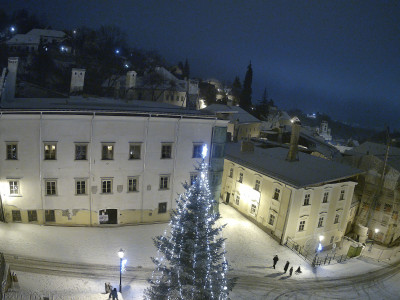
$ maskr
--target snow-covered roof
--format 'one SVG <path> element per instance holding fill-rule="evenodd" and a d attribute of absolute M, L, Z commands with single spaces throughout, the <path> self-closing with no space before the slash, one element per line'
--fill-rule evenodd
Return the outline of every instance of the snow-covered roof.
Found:
<path fill-rule="evenodd" d="M 228 114 L 229 119 L 232 123 L 237 121 L 239 124 L 252 123 L 260 123 L 261 121 L 240 107 L 238 106 L 233 106 L 221 104 L 212 104 L 203 109 L 205 111 L 210 111 L 216 113 L 221 113 Z"/>
<path fill-rule="evenodd" d="M 23 111 L 53 111 L 69 113 L 76 112 L 84 113 L 85 112 L 107 113 L 134 114 L 171 115 L 182 115 L 197 118 L 215 118 L 215 115 L 208 112 L 196 110 L 192 110 L 173 105 L 166 103 L 155 102 L 151 101 L 135 100 L 126 101 L 125 99 L 101 98 L 77 96 L 76 97 L 64 98 L 17 98 L 12 101 L 8 102 L 5 101 L 1 103 L 1 112 L 12 111 L 22 112 Z"/>
<path fill-rule="evenodd" d="M 225 158 L 231 161 L 270 177 L 296 188 L 302 188 L 324 184 L 349 178 L 362 173 L 364 171 L 336 162 L 320 158 L 300 152 L 298 153 L 299 161 L 286 161 L 288 149 L 278 147 L 274 148 L 262 148 L 258 146 L 254 146 L 254 152 L 242 152 L 240 143 L 228 143 L 225 147 Z"/>
<path fill-rule="evenodd" d="M 344 155 L 351 156 L 357 156 L 372 155 L 378 158 L 383 161 L 384 161 L 386 153 L 387 145 L 370 142 L 365 142 L 360 145 L 344 152 Z M 389 147 L 388 163 L 390 166 L 400 172 L 400 148 L 394 147 Z"/>
<path fill-rule="evenodd" d="M 26 35 L 42 36 L 58 38 L 62 38 L 65 37 L 66 34 L 62 31 L 47 29 L 33 29 L 26 34 Z"/>
<path fill-rule="evenodd" d="M 368 154 L 372 155 L 379 156 L 385 155 L 387 146 L 384 144 L 375 143 L 371 142 L 365 142 L 360 145 L 356 147 L 355 147 L 351 150 L 345 152 L 346 154 L 351 155 L 364 155 Z M 390 146 L 392 147 L 389 147 L 389 155 L 399 155 L 400 157 L 400 148 L 394 147 Z"/>
<path fill-rule="evenodd" d="M 6 44 L 39 44 L 40 42 L 40 36 L 31 35 L 21 34 L 17 34 L 7 41 L 6 40 Z"/>

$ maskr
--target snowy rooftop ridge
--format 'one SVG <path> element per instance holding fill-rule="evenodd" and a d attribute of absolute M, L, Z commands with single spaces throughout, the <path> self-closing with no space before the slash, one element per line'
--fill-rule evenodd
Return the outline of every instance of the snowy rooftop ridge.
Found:
<path fill-rule="evenodd" d="M 240 107 L 238 106 L 233 106 L 221 104 L 212 104 L 201 110 L 217 113 L 228 113 L 230 122 L 233 122 L 238 121 L 239 124 L 252 123 L 261 123 L 261 121 Z"/>
<path fill-rule="evenodd" d="M 254 147 L 254 152 L 241 152 L 240 143 L 227 143 L 225 149 L 225 158 L 233 162 L 238 163 L 255 171 L 273 178 L 296 188 L 302 188 L 319 185 L 346 179 L 357 175 L 363 173 L 363 171 L 337 162 L 324 159 L 300 152 L 298 154 L 300 160 L 291 162 L 286 160 L 288 149 L 278 147 L 265 149 L 258 146 Z"/>
<path fill-rule="evenodd" d="M 77 97 L 63 98 L 17 98 L 9 102 L 1 102 L 0 109 L 1 112 L 19 112 L 28 111 L 32 112 L 37 111 L 54 111 L 68 113 L 76 112 L 117 113 L 123 113 L 128 114 L 137 113 L 175 115 L 180 115 L 191 116 L 199 118 L 216 118 L 215 114 L 208 112 L 190 109 L 165 103 L 139 100 L 130 100 L 128 101 L 121 99 L 88 97 L 76 96 Z"/>

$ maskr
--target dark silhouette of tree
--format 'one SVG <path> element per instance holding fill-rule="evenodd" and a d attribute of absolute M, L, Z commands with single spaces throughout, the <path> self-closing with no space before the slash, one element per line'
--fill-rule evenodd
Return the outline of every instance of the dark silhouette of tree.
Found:
<path fill-rule="evenodd" d="M 233 105 L 235 105 L 239 104 L 240 99 L 240 95 L 242 91 L 242 86 L 240 80 L 238 76 L 236 76 L 232 85 L 232 91 L 233 101 Z"/>
<path fill-rule="evenodd" d="M 189 67 L 188 59 L 186 59 L 185 62 L 183 69 L 183 77 L 186 78 L 184 77 L 189 78 L 190 76 L 190 65 Z"/>
<path fill-rule="evenodd" d="M 268 93 L 266 88 L 265 87 L 263 94 L 261 102 L 256 106 L 256 117 L 260 118 L 265 117 L 267 116 L 269 112 L 270 102 L 268 99 Z"/>
<path fill-rule="evenodd" d="M 253 73 L 251 63 L 251 61 L 248 66 L 243 84 L 243 89 L 240 98 L 240 107 L 247 111 L 251 111 L 252 101 L 251 96 L 252 98 L 252 81 Z"/>
<path fill-rule="evenodd" d="M 46 27 L 46 22 L 44 21 L 44 17 L 43 17 L 39 20 L 35 15 L 31 14 L 29 14 L 27 10 L 23 9 L 13 12 L 9 20 L 10 25 L 14 25 L 16 28 L 17 33 L 24 34 L 28 32 L 33 29 L 37 28 L 41 29 Z"/>
<path fill-rule="evenodd" d="M 214 85 L 210 84 L 211 83 L 201 81 L 199 84 L 199 92 L 200 98 L 206 99 L 205 100 L 207 106 L 208 106 L 214 103 L 216 103 L 216 99 L 217 91 Z"/>

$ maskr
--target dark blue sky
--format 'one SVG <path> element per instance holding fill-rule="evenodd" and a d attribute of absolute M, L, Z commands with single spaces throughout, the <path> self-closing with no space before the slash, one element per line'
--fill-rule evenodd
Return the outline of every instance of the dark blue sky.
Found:
<path fill-rule="evenodd" d="M 339 120 L 366 126 L 382 128 L 386 125 L 400 129 L 400 1 L 369 0 L 295 1 L 272 0 L 256 1 L 192 1 L 146 0 L 142 1 L 128 0 L 80 0 L 18 1 L 0 0 L 0 7 L 11 12 L 16 9 L 25 8 L 38 16 L 45 15 L 49 24 L 58 29 L 78 27 L 84 25 L 96 28 L 103 24 L 117 25 L 125 31 L 132 46 L 148 49 L 157 49 L 171 64 L 189 58 L 192 76 L 230 81 L 237 75 L 243 80 L 248 63 L 252 60 L 253 70 L 253 103 L 260 98 L 265 87 L 280 109 L 299 108 L 306 112 L 324 112 Z"/>

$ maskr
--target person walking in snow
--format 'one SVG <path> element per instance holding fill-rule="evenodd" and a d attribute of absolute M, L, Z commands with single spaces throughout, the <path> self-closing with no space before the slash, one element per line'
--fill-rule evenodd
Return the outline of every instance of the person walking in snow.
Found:
<path fill-rule="evenodd" d="M 292 276 L 293 271 L 293 267 L 291 267 L 289 271 L 290 276 Z"/>
<path fill-rule="evenodd" d="M 299 266 L 295 273 L 297 274 L 302 273 L 300 266 Z"/>
<path fill-rule="evenodd" d="M 275 267 L 278 261 L 279 260 L 278 255 L 275 255 L 273 259 L 273 267 L 275 270 Z"/>
<path fill-rule="evenodd" d="M 110 300 L 112 296 L 112 300 L 118 300 L 118 295 L 117 290 L 115 287 L 111 292 L 109 296 L 109 298 Z"/>
<path fill-rule="evenodd" d="M 289 267 L 289 261 L 287 261 L 284 267 L 284 273 L 286 273 Z"/>

